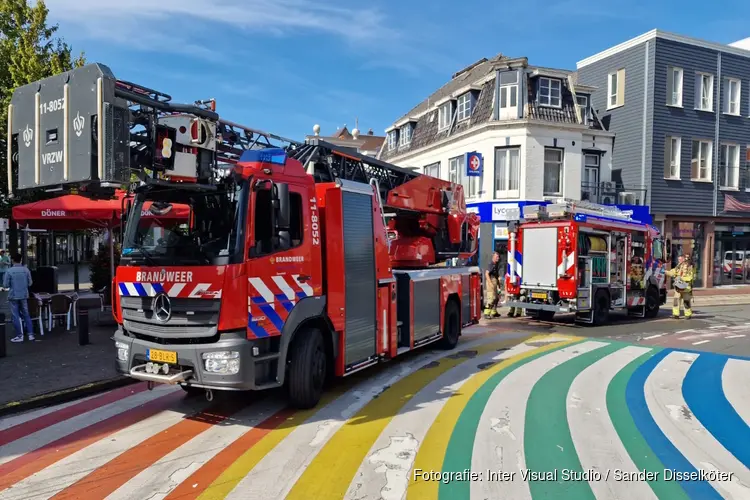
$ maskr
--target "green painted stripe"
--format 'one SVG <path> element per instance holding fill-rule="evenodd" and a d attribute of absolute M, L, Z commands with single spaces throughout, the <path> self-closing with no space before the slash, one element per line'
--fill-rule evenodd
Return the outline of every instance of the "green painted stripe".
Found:
<path fill-rule="evenodd" d="M 567 344 L 547 351 L 532 355 L 500 371 L 489 379 L 474 393 L 457 420 L 446 451 L 442 469 L 443 472 L 459 472 L 472 468 L 472 457 L 477 428 L 487 403 L 493 392 L 506 376 L 516 369 L 534 360 L 564 348 L 570 348 L 590 339 L 586 339 L 572 344 Z M 448 481 L 440 484 L 439 491 L 439 499 L 470 498 L 470 481 Z"/>
<path fill-rule="evenodd" d="M 529 485 L 532 498 L 547 498 L 579 500 L 589 499 L 596 500 L 588 481 L 571 480 L 563 477 L 563 469 L 583 473 L 583 469 L 575 449 L 568 425 L 567 412 L 567 397 L 569 389 L 577 375 L 589 366 L 610 354 L 624 347 L 623 343 L 611 343 L 575 357 L 550 370 L 542 376 L 532 390 L 527 405 L 524 435 L 524 448 L 527 469 L 536 474 L 551 474 L 552 480 L 530 480 Z"/>
<path fill-rule="evenodd" d="M 619 437 L 625 448 L 639 471 L 656 472 L 662 472 L 665 467 L 647 443 L 638 429 L 629 411 L 626 399 L 626 387 L 632 375 L 640 366 L 663 349 L 656 348 L 651 351 L 642 355 L 631 362 L 619 372 L 613 378 L 607 390 L 606 400 L 608 413 Z M 658 498 L 666 498 L 678 500 L 690 498 L 677 481 L 665 481 L 660 473 L 656 481 L 647 481 Z"/>

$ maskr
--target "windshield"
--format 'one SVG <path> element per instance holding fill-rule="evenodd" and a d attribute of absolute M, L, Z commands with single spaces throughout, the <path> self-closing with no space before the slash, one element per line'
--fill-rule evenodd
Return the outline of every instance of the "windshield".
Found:
<path fill-rule="evenodd" d="M 219 186 L 217 191 L 192 190 L 173 188 L 159 188 L 137 194 L 127 222 L 122 253 L 123 264 L 132 263 L 149 266 L 206 265 L 221 265 L 244 261 L 244 241 L 248 194 L 248 182 L 244 180 L 237 183 L 228 181 Z"/>

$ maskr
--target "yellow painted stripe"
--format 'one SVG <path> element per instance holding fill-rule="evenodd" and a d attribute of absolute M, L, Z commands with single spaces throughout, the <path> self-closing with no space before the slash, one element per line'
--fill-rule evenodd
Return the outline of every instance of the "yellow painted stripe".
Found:
<path fill-rule="evenodd" d="M 388 424 L 410 399 L 440 375 L 472 358 L 460 356 L 445 357 L 420 369 L 395 383 L 382 394 L 364 407 L 337 432 L 320 451 L 285 498 L 289 500 L 332 499 L 344 497 L 356 473 L 372 446 Z M 520 337 L 478 346 L 470 349 L 480 355 L 502 348 L 522 343 L 529 338 Z"/>
<path fill-rule="evenodd" d="M 440 482 L 421 480 L 413 482 L 413 470 L 420 469 L 424 471 L 441 471 L 450 438 L 457 421 L 467 403 L 476 391 L 496 373 L 528 357 L 574 343 L 583 339 L 579 337 L 555 335 L 560 341 L 518 354 L 474 375 L 448 400 L 428 432 L 418 451 L 413 467 L 408 476 L 409 485 L 407 491 L 407 498 L 423 499 L 428 498 L 438 499 Z M 543 340 L 542 336 L 529 339 L 526 343 Z"/>
<path fill-rule="evenodd" d="M 253 468 L 272 450 L 296 428 L 310 418 L 319 410 L 334 400 L 349 389 L 347 385 L 324 395 L 317 407 L 295 413 L 282 424 L 265 436 L 231 465 L 199 496 L 197 500 L 217 500 L 224 499 Z"/>

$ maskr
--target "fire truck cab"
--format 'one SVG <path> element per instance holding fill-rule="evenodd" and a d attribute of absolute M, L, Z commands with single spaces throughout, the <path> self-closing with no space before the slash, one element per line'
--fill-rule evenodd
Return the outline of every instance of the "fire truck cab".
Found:
<path fill-rule="evenodd" d="M 605 206 L 584 202 L 560 199 L 548 205 L 532 205 L 524 207 L 522 220 L 510 227 L 506 287 L 509 298 L 504 305 L 526 309 L 527 315 L 548 321 L 557 313 L 574 313 L 578 322 L 599 325 L 608 323 L 610 311 L 622 311 L 641 317 L 652 318 L 657 316 L 660 306 L 666 302 L 666 267 L 663 241 L 656 227 L 631 219 L 632 213 Z"/>

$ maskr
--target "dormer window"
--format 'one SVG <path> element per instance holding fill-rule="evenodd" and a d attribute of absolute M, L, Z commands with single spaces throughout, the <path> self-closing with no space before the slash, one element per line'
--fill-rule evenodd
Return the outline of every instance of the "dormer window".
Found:
<path fill-rule="evenodd" d="M 412 133 L 413 125 L 412 123 L 408 123 L 400 129 L 400 145 L 403 146 L 410 144 L 412 137 Z"/>
<path fill-rule="evenodd" d="M 393 130 L 389 132 L 388 133 L 387 138 L 388 150 L 392 150 L 396 149 L 398 136 L 398 130 Z"/>
<path fill-rule="evenodd" d="M 588 124 L 588 95 L 576 95 L 577 106 L 580 112 L 583 124 Z"/>
<path fill-rule="evenodd" d="M 438 112 L 438 130 L 441 131 L 448 128 L 450 125 L 452 117 L 453 105 L 453 101 L 448 101 L 440 106 Z"/>
<path fill-rule="evenodd" d="M 470 118 L 472 109 L 472 98 L 471 91 L 463 94 L 458 98 L 457 103 L 457 120 L 460 121 Z"/>
<path fill-rule="evenodd" d="M 557 79 L 542 77 L 539 80 L 539 102 L 541 105 L 555 107 L 561 107 L 561 81 Z"/>

